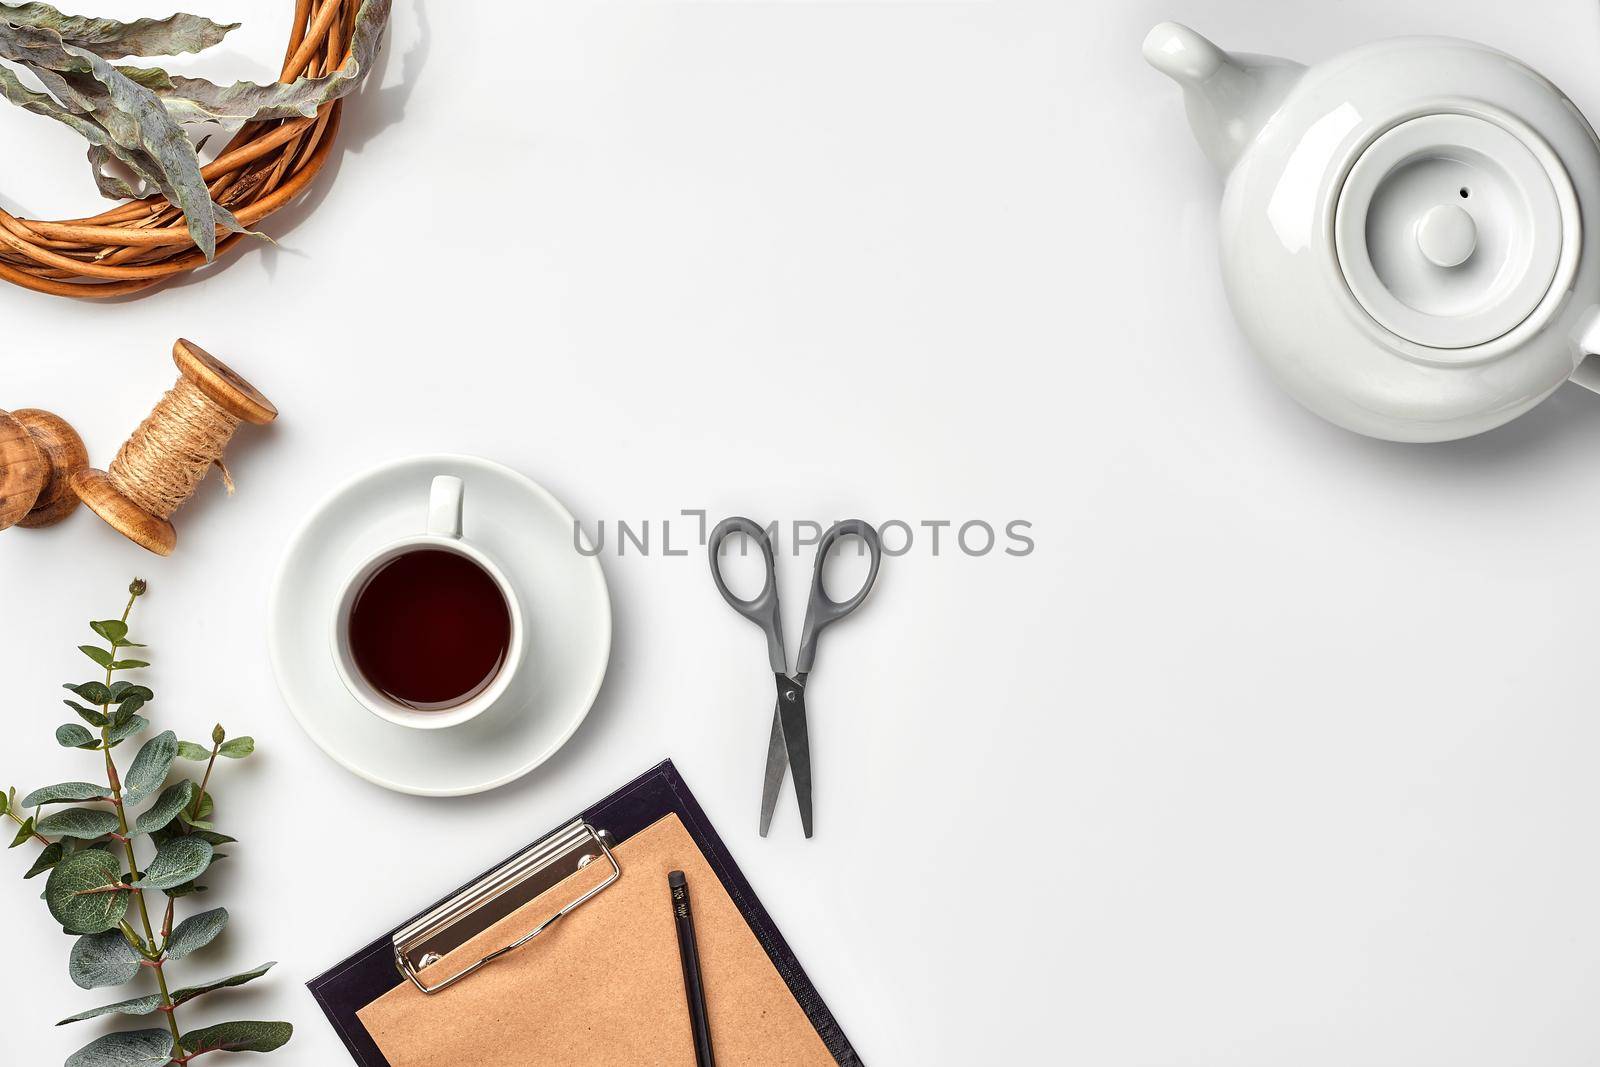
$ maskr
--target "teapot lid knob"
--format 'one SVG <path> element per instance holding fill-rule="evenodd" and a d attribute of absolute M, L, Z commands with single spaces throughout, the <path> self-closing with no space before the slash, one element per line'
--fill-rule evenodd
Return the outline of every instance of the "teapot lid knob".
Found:
<path fill-rule="evenodd" d="M 1557 283 L 1557 275 L 1576 261 L 1576 198 L 1564 167 L 1540 138 L 1506 115 L 1502 120 L 1457 113 L 1436 113 L 1406 120 L 1380 134 L 1357 156 L 1338 194 L 1333 227 L 1337 259 L 1350 291 L 1368 315 L 1387 331 L 1430 352 L 1428 362 L 1475 362 L 1484 357 L 1477 349 L 1511 332 L 1533 317 Z"/>
<path fill-rule="evenodd" d="M 1462 266 L 1472 255 L 1477 245 L 1477 228 L 1473 217 L 1458 204 L 1438 204 L 1427 211 L 1418 222 L 1416 235 L 1418 246 L 1425 259 L 1436 267 L 1447 269 Z"/>

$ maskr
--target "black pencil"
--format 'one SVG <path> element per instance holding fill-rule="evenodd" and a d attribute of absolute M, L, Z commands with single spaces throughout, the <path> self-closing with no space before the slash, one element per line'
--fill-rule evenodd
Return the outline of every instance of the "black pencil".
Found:
<path fill-rule="evenodd" d="M 696 1056 L 697 1067 L 714 1067 L 714 1062 L 691 905 L 685 877 L 683 871 L 671 871 L 669 875 L 669 885 L 673 906 L 685 987 Z"/>

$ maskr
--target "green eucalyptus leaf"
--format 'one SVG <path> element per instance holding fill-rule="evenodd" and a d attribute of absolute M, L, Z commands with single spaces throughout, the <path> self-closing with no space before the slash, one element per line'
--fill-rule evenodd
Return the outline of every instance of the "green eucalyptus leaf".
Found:
<path fill-rule="evenodd" d="M 67 723 L 57 728 L 55 735 L 57 741 L 62 747 L 75 748 L 90 748 L 98 745 L 99 739 L 84 726 L 77 723 Z"/>
<path fill-rule="evenodd" d="M 43 849 L 33 865 L 24 875 L 25 880 L 30 879 L 53 868 L 63 857 L 65 850 L 63 845 L 59 842 L 52 842 Z"/>
<path fill-rule="evenodd" d="M 148 720 L 138 715 L 133 715 L 127 721 L 111 727 L 108 731 L 107 735 L 110 742 L 114 746 L 134 734 L 142 731 L 149 726 Z"/>
<path fill-rule="evenodd" d="M 10 798 L 8 794 L 0 791 L 0 816 L 3 816 L 9 812 L 10 808 Z"/>
<path fill-rule="evenodd" d="M 172 992 L 173 1005 L 180 1005 L 210 992 L 225 988 L 241 986 L 266 974 L 277 963 L 273 961 L 264 964 L 252 970 L 233 975 L 195 986 L 182 988 Z"/>
<path fill-rule="evenodd" d="M 110 890 L 121 883 L 122 870 L 119 863 L 103 851 L 91 849 L 73 853 L 61 860 L 52 871 L 45 887 L 45 900 L 53 917 L 70 933 L 94 934 L 116 928 L 128 911 L 131 894 L 126 890 Z"/>
<path fill-rule="evenodd" d="M 164 895 L 171 899 L 176 899 L 196 894 L 207 892 L 207 887 L 199 885 L 195 882 L 190 881 L 163 891 Z"/>
<path fill-rule="evenodd" d="M 198 762 L 205 762 L 209 760 L 211 754 L 210 750 L 196 743 L 185 741 L 179 742 L 178 756 L 183 759 Z"/>
<path fill-rule="evenodd" d="M 79 645 L 79 650 L 96 663 L 103 668 L 109 667 L 113 661 L 113 656 L 112 652 L 102 647 L 90 645 Z"/>
<path fill-rule="evenodd" d="M 143 701 L 148 701 L 154 698 L 153 691 L 144 685 L 134 684 L 124 681 L 116 681 L 110 687 L 113 702 L 119 702 L 131 698 L 136 697 Z"/>
<path fill-rule="evenodd" d="M 157 993 L 126 1000 L 92 1009 L 64 1019 L 55 1025 L 60 1026 L 113 1014 L 132 1016 L 145 1016 L 154 1013 L 162 1003 L 161 995 Z"/>
<path fill-rule="evenodd" d="M 64 700 L 63 703 L 75 710 L 77 714 L 92 726 L 99 728 L 106 726 L 109 721 L 108 717 L 99 710 L 87 707 L 72 700 Z"/>
<path fill-rule="evenodd" d="M 43 787 L 28 794 L 21 802 L 22 808 L 36 808 L 46 804 L 66 802 L 81 802 L 110 798 L 112 794 L 110 789 L 105 786 L 87 782 L 68 782 Z"/>
<path fill-rule="evenodd" d="M 235 843 L 238 839 L 207 829 L 201 828 L 193 831 L 191 836 L 204 840 L 215 846 L 220 846 L 226 844 Z M 222 857 L 220 856 L 214 856 L 214 860 Z"/>
<path fill-rule="evenodd" d="M 160 846 L 141 879 L 134 883 L 140 889 L 168 890 L 193 880 L 208 868 L 214 856 L 214 847 L 209 843 L 187 835 L 171 839 Z"/>
<path fill-rule="evenodd" d="M 168 959 L 179 960 L 211 943 L 222 933 L 230 917 L 225 908 L 218 908 L 191 916 L 180 923 L 172 931 L 166 945 Z"/>
<path fill-rule="evenodd" d="M 82 840 L 94 840 L 117 831 L 120 825 L 116 813 L 108 810 L 76 807 L 56 811 L 39 820 L 36 828 L 38 832 L 47 836 L 76 838 Z"/>
<path fill-rule="evenodd" d="M 165 731 L 146 742 L 129 767 L 124 782 L 123 799 L 125 804 L 137 804 L 152 794 L 165 783 L 172 764 L 177 755 L 178 741 L 173 731 Z"/>
<path fill-rule="evenodd" d="M 136 659 L 121 659 L 110 662 L 109 669 L 114 670 L 127 670 L 144 668 L 150 665 L 148 661 Z"/>
<path fill-rule="evenodd" d="M 91 629 L 100 636 L 115 645 L 120 643 L 127 637 L 129 627 L 124 620 L 104 620 L 90 623 Z"/>
<path fill-rule="evenodd" d="M 89 989 L 126 984 L 141 971 L 141 957 L 118 928 L 101 933 L 80 937 L 74 944 L 69 957 L 69 975 L 78 988 Z"/>
<path fill-rule="evenodd" d="M 279 1049 L 291 1039 L 294 1027 L 286 1022 L 240 1021 L 220 1024 L 184 1033 L 181 1038 L 182 1044 L 191 1054 L 216 1051 L 267 1053 Z M 69 1064 L 68 1067 L 85 1067 L 85 1065 Z"/>
<path fill-rule="evenodd" d="M 193 800 L 198 787 L 193 781 L 185 779 L 168 786 L 148 809 L 139 815 L 134 828 L 136 832 L 148 834 L 156 832 L 171 823 Z"/>
<path fill-rule="evenodd" d="M 105 1035 L 76 1052 L 66 1060 L 64 1067 L 165 1067 L 171 1060 L 174 1048 L 171 1032 L 159 1029 L 148 1029 L 139 1031 L 115 1032 Z"/>
<path fill-rule="evenodd" d="M 116 705 L 116 709 L 110 717 L 110 724 L 114 727 L 130 720 L 145 704 L 144 698 L 137 696 L 128 696 Z"/>
<path fill-rule="evenodd" d="M 22 845 L 32 838 L 35 831 L 35 820 L 29 816 L 21 825 L 18 832 L 12 842 L 8 847 L 13 849 Z"/>
<path fill-rule="evenodd" d="M 252 736 L 243 736 L 226 741 L 219 747 L 219 754 L 230 759 L 240 759 L 248 757 L 255 751 L 255 742 Z"/>
<path fill-rule="evenodd" d="M 101 681 L 91 681 L 83 683 L 66 683 L 63 687 L 73 692 L 91 705 L 104 705 L 110 703 L 111 699 L 110 688 Z"/>

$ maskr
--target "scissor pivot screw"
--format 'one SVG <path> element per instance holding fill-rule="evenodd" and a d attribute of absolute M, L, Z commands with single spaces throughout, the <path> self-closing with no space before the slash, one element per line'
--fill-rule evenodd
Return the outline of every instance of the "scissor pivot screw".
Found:
<path fill-rule="evenodd" d="M 786 700 L 793 702 L 796 698 L 796 692 L 791 689 L 785 691 L 784 695 Z"/>

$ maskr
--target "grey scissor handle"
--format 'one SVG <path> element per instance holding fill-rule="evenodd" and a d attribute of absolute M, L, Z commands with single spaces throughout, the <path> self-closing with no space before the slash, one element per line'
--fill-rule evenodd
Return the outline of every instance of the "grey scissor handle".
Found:
<path fill-rule="evenodd" d="M 716 586 L 726 602 L 742 615 L 762 628 L 767 638 L 769 661 L 775 674 L 783 675 L 787 671 L 772 545 L 764 529 L 752 520 L 744 517 L 731 517 L 720 522 L 713 530 L 709 539 L 709 562 Z M 762 553 L 766 570 L 764 587 L 757 596 L 749 600 L 739 599 L 728 587 L 722 575 L 719 553 L 723 540 L 736 533 L 743 533 L 756 542 Z"/>
<path fill-rule="evenodd" d="M 837 522 L 824 535 L 818 545 L 811 591 L 803 629 L 797 671 L 802 676 L 813 669 L 818 635 L 828 626 L 850 615 L 864 602 L 874 585 L 881 561 L 881 543 L 875 528 L 863 520 L 854 519 Z M 836 541 L 845 536 L 857 536 L 867 545 L 870 557 L 869 572 L 861 588 L 846 601 L 834 601 L 826 593 L 823 582 L 823 573 L 828 553 Z"/>

